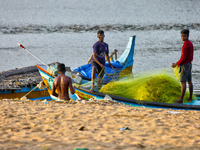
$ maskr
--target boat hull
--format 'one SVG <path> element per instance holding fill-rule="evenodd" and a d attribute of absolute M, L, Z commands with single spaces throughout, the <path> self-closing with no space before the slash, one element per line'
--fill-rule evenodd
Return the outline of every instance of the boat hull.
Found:
<path fill-rule="evenodd" d="M 139 100 L 131 99 L 118 96 L 112 95 L 110 95 L 108 96 L 112 98 L 112 100 L 125 103 L 126 105 L 130 105 L 136 107 L 154 108 L 158 108 L 173 109 L 177 109 L 194 110 L 200 110 L 200 100 L 196 100 L 191 103 L 181 104 L 179 104 L 163 103 L 157 102 L 143 101 Z M 81 98 L 88 100 L 93 99 L 105 99 L 103 98 L 107 95 L 106 94 L 97 92 L 92 93 L 87 90 L 88 89 L 80 88 L 76 87 L 75 90 L 76 94 Z M 200 99 L 199 96 L 198 98 Z"/>
<path fill-rule="evenodd" d="M 42 80 L 42 79 L 40 75 L 36 66 L 30 66 L 26 67 L 13 69 L 6 71 L 1 72 L 0 75 L 0 99 L 11 99 L 20 98 L 26 95 L 27 98 L 32 100 L 37 99 L 48 99 L 50 98 L 47 88 L 43 89 L 38 89 L 40 88 L 36 87 Z"/>
<path fill-rule="evenodd" d="M 155 108 L 175 109 L 196 110 L 200 110 L 199 100 L 195 101 L 197 102 L 196 104 L 192 103 L 184 104 L 179 104 L 161 103 L 157 102 L 143 101 L 139 100 L 131 99 L 126 98 L 113 95 L 109 95 L 112 99 L 113 100 L 120 102 L 122 102 L 128 105 L 130 105 L 136 107 Z M 70 95 L 71 100 L 84 99 L 88 100 L 93 99 L 105 99 L 103 98 L 107 95 L 106 94 L 98 92 L 89 92 L 89 90 L 83 88 L 77 87 L 75 87 L 75 97 L 74 95 Z M 58 99 L 57 98 L 51 95 L 53 80 L 54 79 L 48 72 L 40 70 L 41 67 L 37 65 L 38 68 L 41 75 L 44 80 L 45 85 L 46 85 L 52 99 L 54 100 Z"/>
<path fill-rule="evenodd" d="M 20 89 L 8 90 L 0 90 L 0 99 L 12 99 L 19 98 L 19 99 L 25 95 L 29 92 L 30 92 L 27 96 L 26 95 L 27 99 L 35 100 L 36 99 L 49 99 L 50 97 L 48 92 L 47 89 L 42 90 L 38 88 L 37 88 L 31 92 L 30 91 L 36 87 L 29 88 L 31 87 L 24 87 L 22 88 L 19 90 Z"/>

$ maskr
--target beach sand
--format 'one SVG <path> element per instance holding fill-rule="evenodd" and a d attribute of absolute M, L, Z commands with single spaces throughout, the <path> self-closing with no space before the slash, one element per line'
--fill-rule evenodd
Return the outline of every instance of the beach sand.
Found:
<path fill-rule="evenodd" d="M 23 150 L 74 150 L 74 148 L 87 148 L 90 150 L 102 149 L 109 150 L 115 149 L 124 150 L 138 150 L 142 149 L 165 150 L 173 149 L 184 150 L 200 150 L 200 111 L 195 111 L 163 109 L 152 109 L 141 107 L 133 107 L 121 104 L 111 103 L 105 103 L 102 101 L 98 103 L 80 103 L 72 104 L 49 102 L 45 104 L 41 101 L 28 102 L 1 100 L 0 103 L 0 150 L 14 150 L 18 149 Z M 127 127 L 131 130 L 119 130 L 124 127 Z M 181 112 L 179 113 L 171 113 L 173 112 Z"/>

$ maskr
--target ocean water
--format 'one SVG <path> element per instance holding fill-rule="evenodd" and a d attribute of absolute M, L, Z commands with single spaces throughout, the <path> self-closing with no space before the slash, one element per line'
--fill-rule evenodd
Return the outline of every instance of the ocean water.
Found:
<path fill-rule="evenodd" d="M 105 30 L 105 42 L 109 43 L 110 54 L 114 49 L 118 49 L 118 57 L 123 52 L 130 36 L 136 35 L 135 49 L 133 71 L 134 73 L 148 70 L 152 70 L 160 68 L 169 68 L 173 62 L 177 62 L 181 55 L 181 48 L 183 43 L 180 36 L 180 31 L 185 28 L 190 29 L 190 39 L 193 43 L 194 47 L 193 74 L 193 80 L 195 89 L 200 89 L 200 0 L 139 0 L 94 0 L 61 0 L 57 1 L 53 0 L 36 0 L 32 1 L 28 0 L 0 0 L 0 72 L 11 69 L 24 67 L 41 63 L 17 45 L 17 43 L 20 43 L 36 56 L 46 63 L 59 62 L 65 63 L 66 66 L 70 66 L 72 70 L 81 65 L 86 64 L 92 52 L 92 46 L 97 41 L 96 32 L 100 29 Z"/>

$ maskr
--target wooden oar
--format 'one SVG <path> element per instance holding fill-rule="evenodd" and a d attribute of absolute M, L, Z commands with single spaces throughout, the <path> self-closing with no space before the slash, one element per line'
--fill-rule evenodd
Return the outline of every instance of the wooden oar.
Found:
<path fill-rule="evenodd" d="M 50 67 L 46 64 L 44 62 L 34 55 L 29 51 L 21 44 L 18 43 L 18 45 L 30 54 L 38 60 L 43 64 L 49 68 Z"/>

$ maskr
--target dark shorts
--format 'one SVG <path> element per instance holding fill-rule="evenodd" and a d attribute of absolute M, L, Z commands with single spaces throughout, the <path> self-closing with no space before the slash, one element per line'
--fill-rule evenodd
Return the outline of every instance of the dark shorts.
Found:
<path fill-rule="evenodd" d="M 91 63 L 92 67 L 96 67 L 96 68 L 98 71 L 97 75 L 98 73 L 98 76 L 100 72 L 101 73 L 100 76 L 101 77 L 105 76 L 104 75 L 104 69 L 102 70 L 101 66 L 94 61 L 91 61 Z"/>
<path fill-rule="evenodd" d="M 184 64 L 180 65 L 180 82 L 183 82 L 192 81 L 192 73 L 191 72 L 192 68 L 192 64 L 190 63 L 186 64 Z"/>

